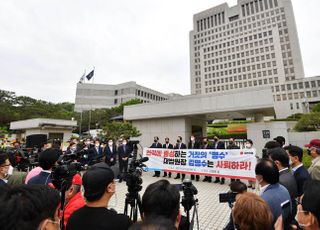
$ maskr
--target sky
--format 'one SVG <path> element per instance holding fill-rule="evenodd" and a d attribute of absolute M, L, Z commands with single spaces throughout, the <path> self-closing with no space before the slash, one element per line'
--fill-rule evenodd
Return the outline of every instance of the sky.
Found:
<path fill-rule="evenodd" d="M 52 102 L 75 102 L 76 84 L 85 71 L 89 72 L 95 67 L 94 83 L 109 84 L 116 84 L 134 80 L 139 84 L 164 93 L 171 93 L 190 94 L 189 39 L 189 33 L 193 28 L 193 15 L 197 13 L 225 2 L 232 6 L 236 4 L 237 0 L 113 0 L 11 0 L 0 2 L 0 90 L 15 91 L 17 95 L 27 96 Z M 317 18 L 320 7 L 320 0 L 292 0 L 306 77 L 320 75 L 320 66 L 318 62 L 318 57 L 320 53 L 320 25 Z"/>

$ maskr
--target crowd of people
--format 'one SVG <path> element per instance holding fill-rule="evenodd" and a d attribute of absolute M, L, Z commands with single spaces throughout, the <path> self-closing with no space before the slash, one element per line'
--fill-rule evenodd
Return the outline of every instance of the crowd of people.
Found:
<path fill-rule="evenodd" d="M 111 140 L 101 144 L 99 140 L 86 139 L 83 146 L 73 138 L 64 154 L 54 143 L 47 143 L 39 153 L 38 158 L 39 165 L 23 176 L 19 175 L 19 179 L 12 180 L 14 173 L 23 173 L 16 169 L 20 148 L 17 143 L 14 158 L 8 150 L 8 146 L 1 146 L 0 163 L 0 206 L 2 210 L 0 214 L 0 229 L 57 229 L 61 226 L 66 229 L 186 229 L 186 219 L 181 215 L 180 206 L 180 194 L 178 188 L 165 179 L 158 180 L 147 187 L 142 197 L 142 221 L 135 223 L 127 216 L 123 214 L 119 214 L 108 208 L 109 201 L 116 191 L 117 181 L 125 180 L 128 167 L 128 161 L 133 150 L 132 146 L 124 138 L 118 146 Z M 235 229 L 247 230 L 262 229 L 320 229 L 320 139 L 313 140 L 306 146 L 309 154 L 313 160 L 308 170 L 303 164 L 303 149 L 297 146 L 285 145 L 285 140 L 281 136 L 265 144 L 262 158 L 258 160 L 255 170 L 256 183 L 231 179 L 230 190 L 237 193 L 230 216 L 230 220 L 224 229 L 228 230 Z M 169 138 L 165 138 L 165 144 L 159 144 L 159 137 L 154 137 L 154 142 L 149 148 L 184 149 L 239 149 L 234 139 L 224 142 L 215 137 L 212 143 L 206 137 L 199 141 L 192 135 L 188 144 L 184 144 L 181 136 L 177 136 L 177 144 L 171 144 Z M 53 173 L 59 162 L 76 160 L 88 167 L 82 175 L 78 172 L 72 172 L 63 183 L 57 186 Z M 249 149 L 253 148 L 252 140 L 246 140 L 243 147 Z M 214 182 L 224 184 L 226 179 L 217 177 Z M 260 189 L 259 193 L 253 190 L 247 191 L 247 188 L 255 188 L 257 183 Z M 198 181 L 201 179 L 199 175 L 193 174 L 190 179 Z M 185 179 L 185 174 L 177 174 L 174 179 Z M 202 181 L 209 182 L 213 181 L 211 177 L 205 176 Z M 164 171 L 163 177 L 172 177 L 171 173 Z M 113 167 L 119 164 L 119 171 L 118 176 Z M 156 171 L 153 176 L 160 177 L 161 173 Z M 287 214 L 284 207 L 289 207 Z"/>

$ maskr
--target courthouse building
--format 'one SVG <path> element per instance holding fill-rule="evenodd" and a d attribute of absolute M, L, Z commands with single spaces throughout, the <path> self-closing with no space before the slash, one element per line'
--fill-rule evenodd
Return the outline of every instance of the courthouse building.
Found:
<path fill-rule="evenodd" d="M 146 103 L 163 101 L 167 100 L 171 98 L 179 97 L 182 95 L 174 94 L 164 94 L 146 87 L 137 84 L 133 81 L 115 85 L 100 84 L 84 83 L 79 83 L 77 84 L 75 104 L 75 111 L 78 112 L 103 108 L 111 108 L 115 106 L 119 106 L 120 104 L 128 101 L 135 98 L 139 99 L 142 103 Z"/>
<path fill-rule="evenodd" d="M 241 89 L 251 90 L 261 86 L 270 86 L 272 90 L 275 110 L 278 118 L 283 118 L 295 113 L 304 113 L 309 111 L 309 107 L 320 101 L 320 77 L 305 77 L 299 42 L 291 0 L 238 0 L 238 5 L 229 7 L 227 3 L 208 9 L 193 16 L 193 29 L 190 33 L 190 49 L 191 93 L 199 95 L 211 94 L 234 91 Z"/>

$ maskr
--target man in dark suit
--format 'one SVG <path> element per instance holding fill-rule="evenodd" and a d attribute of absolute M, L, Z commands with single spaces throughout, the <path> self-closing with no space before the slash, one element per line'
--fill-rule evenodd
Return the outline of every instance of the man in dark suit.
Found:
<path fill-rule="evenodd" d="M 213 149 L 213 146 L 209 145 L 208 140 L 208 138 L 204 137 L 202 141 L 202 144 L 201 149 Z M 205 179 L 204 177 L 203 182 L 207 182 L 206 181 L 210 183 L 211 181 L 212 183 L 212 177 L 210 176 L 205 176 Z"/>
<path fill-rule="evenodd" d="M 270 208 L 273 215 L 273 223 L 275 223 L 278 218 L 281 214 L 282 209 L 281 208 L 281 203 L 287 201 L 291 202 L 290 195 L 288 191 L 283 185 L 279 184 L 279 172 L 276 165 L 272 160 L 268 159 L 262 159 L 256 166 L 255 170 L 256 178 L 259 183 L 261 187 L 261 196 L 268 204 Z"/>
<path fill-rule="evenodd" d="M 191 135 L 190 140 L 188 144 L 188 149 L 200 149 L 201 145 L 200 147 L 200 142 L 196 140 L 195 136 L 193 135 Z M 196 176 L 196 181 L 199 181 L 200 177 L 201 176 L 197 175 L 191 174 L 191 180 L 194 180 Z"/>
<path fill-rule="evenodd" d="M 120 178 L 119 182 L 121 183 L 123 179 L 125 179 L 127 173 L 128 167 L 128 160 L 131 152 L 132 152 L 130 148 L 129 144 L 128 144 L 126 139 L 125 138 L 122 142 L 122 143 L 123 144 L 118 147 L 119 161 Z"/>
<path fill-rule="evenodd" d="M 167 149 L 172 149 L 174 148 L 172 144 L 171 144 L 169 139 L 167 136 L 165 139 L 165 144 L 163 144 L 162 148 Z M 170 171 L 167 175 L 167 172 L 164 171 L 164 173 L 163 177 L 167 177 L 168 174 L 169 178 L 171 178 L 171 173 Z"/>
<path fill-rule="evenodd" d="M 295 179 L 291 172 L 289 170 L 289 157 L 286 151 L 282 148 L 278 147 L 278 148 L 271 149 L 269 152 L 269 157 L 273 160 L 277 167 L 279 171 L 279 183 L 285 187 L 288 191 L 290 195 L 292 207 L 292 215 L 295 216 L 296 214 L 297 208 L 295 200 L 297 196 L 297 184 Z"/>
<path fill-rule="evenodd" d="M 111 138 L 110 140 L 109 138 L 107 146 L 104 148 L 105 162 L 107 164 L 110 166 L 112 166 L 116 164 L 116 160 L 117 150 L 116 146 Z"/>
<path fill-rule="evenodd" d="M 311 179 L 310 175 L 306 168 L 304 166 L 302 162 L 303 155 L 303 151 L 300 147 L 296 146 L 289 145 L 286 149 L 289 155 L 292 171 L 296 181 L 297 185 L 297 196 L 300 197 L 302 196 L 304 192 L 303 187 L 304 189 L 304 183 L 309 180 Z"/>
<path fill-rule="evenodd" d="M 151 148 L 162 148 L 162 144 L 160 143 L 159 142 L 159 137 L 155 136 L 154 139 L 154 141 L 150 147 Z M 155 171 L 153 177 L 159 177 L 160 175 L 160 171 Z"/>
<path fill-rule="evenodd" d="M 97 138 L 94 143 L 94 147 L 93 145 L 89 150 L 89 156 L 90 164 L 92 164 L 95 162 L 93 161 L 97 161 L 102 158 L 103 158 L 104 154 L 103 156 L 103 151 L 101 145 L 100 147 L 100 142 Z"/>
<path fill-rule="evenodd" d="M 56 165 L 59 158 L 61 154 L 61 151 L 57 149 L 51 148 L 45 150 L 39 154 L 39 164 L 43 171 L 41 171 L 38 175 L 31 178 L 28 182 L 29 186 L 31 184 L 38 184 L 47 185 L 52 182 L 51 180 L 51 176 L 52 168 Z"/>
<path fill-rule="evenodd" d="M 279 183 L 286 187 L 289 192 L 289 193 L 292 200 L 293 202 L 297 196 L 297 186 L 296 181 L 294 177 L 289 171 L 289 157 L 285 150 L 282 148 L 278 147 L 270 150 L 269 155 L 270 159 L 273 160 L 277 167 L 279 171 Z"/>
<path fill-rule="evenodd" d="M 175 146 L 174 145 L 174 149 L 186 149 L 187 147 L 182 141 L 182 137 L 180 136 L 177 137 L 177 142 Z M 177 176 L 173 179 L 180 179 L 180 173 L 177 173 Z M 184 180 L 185 176 L 185 174 L 182 174 L 182 180 Z"/>
<path fill-rule="evenodd" d="M 234 138 L 230 138 L 229 141 L 229 146 L 228 144 L 227 149 L 240 149 L 240 147 L 239 146 L 235 144 L 235 142 Z M 231 182 L 235 181 L 236 179 L 231 179 Z M 239 179 L 236 180 L 240 181 L 239 180 Z"/>
<path fill-rule="evenodd" d="M 225 144 L 224 142 L 219 140 L 218 136 L 214 136 L 214 149 L 225 149 Z M 225 178 L 221 178 L 221 180 L 220 182 L 220 177 L 216 177 L 215 181 L 214 182 L 214 183 L 218 183 L 223 184 L 225 183 Z"/>

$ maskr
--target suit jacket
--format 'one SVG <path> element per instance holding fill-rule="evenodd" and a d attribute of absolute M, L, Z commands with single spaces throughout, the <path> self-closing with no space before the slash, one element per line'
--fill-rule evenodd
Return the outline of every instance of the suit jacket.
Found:
<path fill-rule="evenodd" d="M 34 184 L 48 185 L 48 184 L 52 182 L 51 179 L 51 173 L 46 172 L 42 171 L 41 171 L 38 175 L 33 177 L 29 180 L 27 184 L 29 185 Z"/>
<path fill-rule="evenodd" d="M 90 148 L 89 151 L 89 159 L 91 160 L 96 159 L 100 157 L 103 157 L 103 151 L 101 147 L 99 145 L 98 150 L 98 152 L 95 146 L 94 146 Z"/>
<path fill-rule="evenodd" d="M 115 144 L 113 144 L 111 148 L 109 147 L 111 146 L 107 145 L 104 150 L 105 159 L 105 163 L 113 165 L 117 162 L 116 161 L 117 149 Z M 113 158 L 113 160 L 111 163 L 111 158 Z"/>
<path fill-rule="evenodd" d="M 195 140 L 194 144 L 192 148 L 192 144 L 191 140 L 188 144 L 188 149 L 200 149 L 201 147 L 201 146 L 200 142 L 196 141 Z"/>
<path fill-rule="evenodd" d="M 153 145 L 150 146 L 150 148 L 162 148 L 162 144 L 158 142 L 156 144 L 155 142 L 151 144 Z"/>
<path fill-rule="evenodd" d="M 240 147 L 234 144 L 230 145 L 229 146 L 228 144 L 227 149 L 240 149 Z"/>
<path fill-rule="evenodd" d="M 0 185 L 6 185 L 6 182 L 4 180 L 0 179 Z"/>
<path fill-rule="evenodd" d="M 297 196 L 300 197 L 303 193 L 304 192 L 303 187 L 305 182 L 311 179 L 310 175 L 304 166 L 302 166 L 300 167 L 294 171 L 293 175 L 294 175 L 297 185 Z"/>
<path fill-rule="evenodd" d="M 201 149 L 214 149 L 212 145 L 206 144 L 208 145 L 203 145 L 202 144 Z"/>
<path fill-rule="evenodd" d="M 290 194 L 289 193 L 287 189 L 282 185 L 278 183 L 270 185 L 266 188 L 266 189 L 261 195 L 261 196 L 268 204 L 270 208 L 273 215 L 273 223 L 275 223 L 277 219 L 281 214 L 281 203 L 282 203 L 288 200 L 291 202 Z"/>
<path fill-rule="evenodd" d="M 225 149 L 225 143 L 222 141 L 218 141 L 218 143 L 214 143 L 213 148 L 214 149 Z"/>
<path fill-rule="evenodd" d="M 162 145 L 162 148 L 169 149 L 173 149 L 174 148 L 172 144 L 170 143 L 169 143 L 167 148 L 167 145 L 166 143 Z"/>
<path fill-rule="evenodd" d="M 129 145 L 127 143 L 124 147 L 124 145 L 120 145 L 118 148 L 118 149 L 119 160 L 123 160 L 121 158 L 129 157 L 130 153 L 132 152 Z"/>
<path fill-rule="evenodd" d="M 179 148 L 179 144 L 177 142 L 176 145 L 175 144 L 174 149 L 182 149 L 187 149 L 187 146 L 183 143 L 181 143 L 180 148 Z"/>
<path fill-rule="evenodd" d="M 279 183 L 283 185 L 288 191 L 292 200 L 294 200 L 297 196 L 297 185 L 296 181 L 294 177 L 289 171 L 289 169 L 287 169 L 285 170 L 280 172 L 279 179 Z"/>
<path fill-rule="evenodd" d="M 315 180 L 320 180 L 320 156 L 319 156 L 312 161 L 314 161 L 308 170 L 312 179 Z"/>

